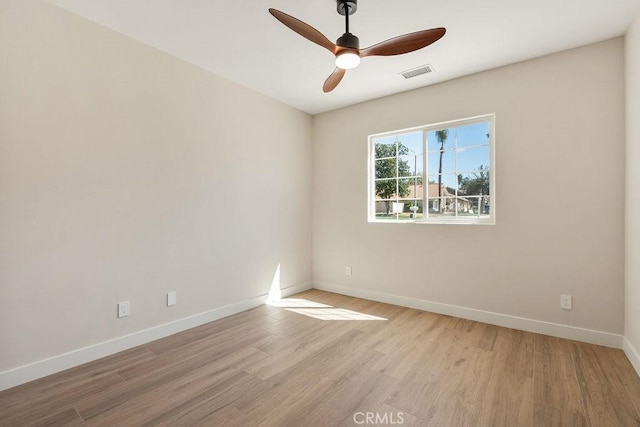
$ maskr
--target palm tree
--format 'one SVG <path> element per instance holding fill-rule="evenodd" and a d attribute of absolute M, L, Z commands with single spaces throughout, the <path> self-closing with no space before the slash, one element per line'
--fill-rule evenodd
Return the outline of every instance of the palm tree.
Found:
<path fill-rule="evenodd" d="M 448 137 L 448 129 L 442 129 L 444 130 L 439 130 L 435 132 L 437 140 L 441 144 L 440 151 L 439 163 L 438 184 L 439 211 L 441 214 L 443 210 L 442 195 L 442 163 L 444 151 L 444 145 Z"/>

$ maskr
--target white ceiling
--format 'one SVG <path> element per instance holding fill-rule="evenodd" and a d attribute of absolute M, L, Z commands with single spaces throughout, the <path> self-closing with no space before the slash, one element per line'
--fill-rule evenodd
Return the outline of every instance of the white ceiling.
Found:
<path fill-rule="evenodd" d="M 336 90 L 328 94 L 322 93 L 322 84 L 335 67 L 331 53 L 301 37 L 280 23 L 267 12 L 272 7 L 294 16 L 319 30 L 333 42 L 344 32 L 344 18 L 337 14 L 335 0 L 65 0 L 49 0 L 57 5 L 184 60 L 311 114 L 318 113 L 555 52 L 623 35 L 640 6 L 640 0 L 390 0 L 359 0 L 357 13 L 350 18 L 350 31 L 359 37 L 363 48 L 399 35 L 424 29 L 445 26 L 448 33 L 438 42 L 424 49 L 402 56 L 365 58 L 359 67 L 348 72 Z M 430 63 L 436 71 L 407 81 L 397 73 Z"/>

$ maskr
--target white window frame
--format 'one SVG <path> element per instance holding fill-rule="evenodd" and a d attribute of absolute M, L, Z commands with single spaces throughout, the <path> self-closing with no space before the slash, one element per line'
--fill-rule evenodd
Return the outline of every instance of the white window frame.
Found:
<path fill-rule="evenodd" d="M 412 224 L 476 224 L 495 225 L 496 211 L 496 193 L 495 182 L 496 176 L 495 153 L 495 113 L 420 126 L 370 135 L 368 139 L 368 222 L 375 223 Z M 490 188 L 489 201 L 490 210 L 488 216 L 441 216 L 429 217 L 428 180 L 428 149 L 426 136 L 428 132 L 477 123 L 484 123 L 489 122 L 489 184 Z M 423 209 L 423 218 L 405 220 L 376 218 L 376 200 L 375 187 L 375 140 L 379 138 L 416 132 L 423 132 L 423 164 L 422 179 L 424 184 L 422 197 Z M 453 150 L 457 152 L 457 145 Z"/>

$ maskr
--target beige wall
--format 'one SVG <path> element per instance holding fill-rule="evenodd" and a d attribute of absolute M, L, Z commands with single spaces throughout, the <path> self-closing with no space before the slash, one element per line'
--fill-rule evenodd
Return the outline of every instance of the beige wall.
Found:
<path fill-rule="evenodd" d="M 625 336 L 634 348 L 636 352 L 640 352 L 640 190 L 640 64 L 640 15 L 638 13 L 625 38 L 626 56 L 626 188 L 626 249 L 625 253 L 626 283 Z M 640 370 L 640 365 L 636 365 L 636 369 Z M 640 363 L 640 359 L 636 359 L 636 363 Z"/>
<path fill-rule="evenodd" d="M 319 115 L 314 118 L 313 247 L 313 281 L 437 302 L 619 334 L 623 333 L 624 311 L 624 39 L 619 38 Z M 393 224 L 367 224 L 367 135 L 375 133 L 485 114 L 496 113 L 496 226 Z M 574 309 L 567 312 L 559 308 L 560 294 L 572 294 Z M 353 266 L 353 276 L 345 276 L 345 265 Z"/>
<path fill-rule="evenodd" d="M 3 0 L 0 25 L 0 372 L 184 317 L 267 293 L 279 263 L 282 288 L 308 282 L 311 278 L 310 241 L 311 117 L 41 1 Z M 131 301 L 131 317 L 116 319 L 116 302 L 127 299 Z M 178 291 L 178 306 L 166 308 L 166 291 Z"/>

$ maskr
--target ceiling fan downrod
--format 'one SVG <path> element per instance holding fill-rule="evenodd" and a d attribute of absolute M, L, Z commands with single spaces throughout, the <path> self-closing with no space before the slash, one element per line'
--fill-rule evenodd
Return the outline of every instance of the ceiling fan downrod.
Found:
<path fill-rule="evenodd" d="M 360 47 L 358 37 L 350 33 L 349 28 L 349 16 L 355 13 L 357 9 L 357 0 L 337 0 L 337 11 L 340 15 L 345 16 L 345 33 L 336 41 L 336 45 L 342 48 L 358 50 Z"/>

